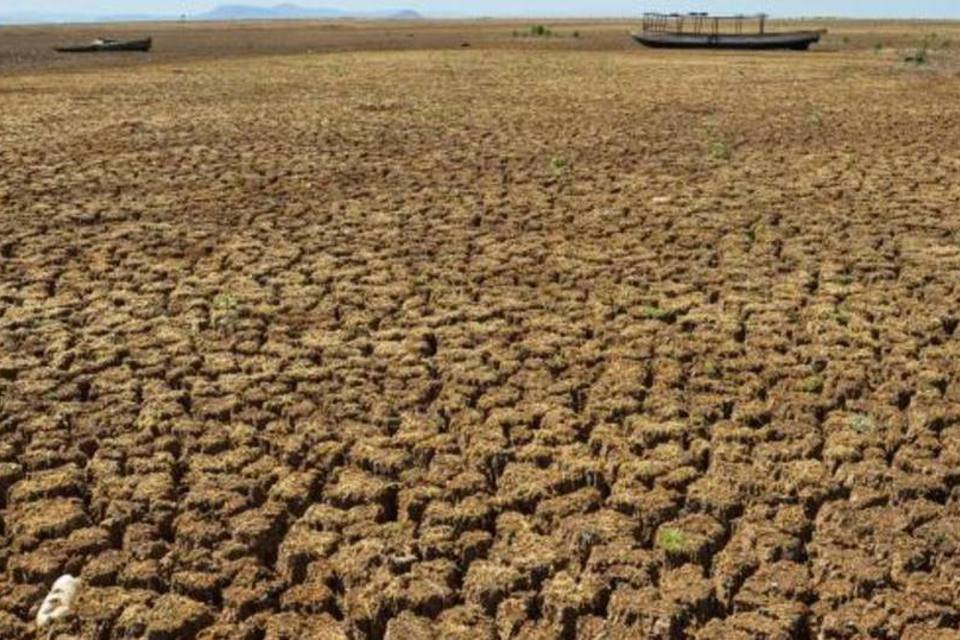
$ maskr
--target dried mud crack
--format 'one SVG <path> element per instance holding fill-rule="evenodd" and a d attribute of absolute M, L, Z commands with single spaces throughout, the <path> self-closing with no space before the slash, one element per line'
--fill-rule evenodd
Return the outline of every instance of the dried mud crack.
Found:
<path fill-rule="evenodd" d="M 149 65 L 87 73 L 19 72 L 0 82 L 0 638 L 248 639 L 765 638 L 955 638 L 960 631 L 960 367 L 956 308 L 960 298 L 959 86 L 867 53 L 757 56 L 521 49 L 355 52 Z M 82 580 L 71 615 L 40 631 L 33 618 L 52 582 L 67 572 Z"/>

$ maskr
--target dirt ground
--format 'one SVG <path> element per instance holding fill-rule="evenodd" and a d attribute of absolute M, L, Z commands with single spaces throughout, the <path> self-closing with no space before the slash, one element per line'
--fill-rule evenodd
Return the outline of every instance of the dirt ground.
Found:
<path fill-rule="evenodd" d="M 102 31 L 89 28 L 0 29 L 0 638 L 297 639 L 751 639 L 958 638 L 960 616 L 960 25 L 832 23 L 825 43 L 811 53 L 663 52 L 634 47 L 617 23 L 559 24 L 552 39 L 521 36 L 529 24 L 479 23 L 153 26 L 156 54 L 57 58 L 48 47 Z M 68 571 L 84 581 L 70 616 L 40 631 L 32 620 L 53 580 Z M 925 46 L 925 65 L 903 62 Z M 148 26 L 112 27 L 123 35 Z"/>

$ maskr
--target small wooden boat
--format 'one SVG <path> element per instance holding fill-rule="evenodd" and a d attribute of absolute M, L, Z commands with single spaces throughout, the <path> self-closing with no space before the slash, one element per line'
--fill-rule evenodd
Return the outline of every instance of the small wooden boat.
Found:
<path fill-rule="evenodd" d="M 752 16 L 737 15 L 733 16 L 710 16 L 706 13 L 674 14 L 646 13 L 644 17 L 642 32 L 632 34 L 634 39 L 645 46 L 661 48 L 710 48 L 733 49 L 782 49 L 807 50 L 813 44 L 819 41 L 825 30 L 808 30 L 788 32 L 765 32 L 766 14 Z M 744 30 L 744 26 L 752 23 L 758 25 L 755 31 Z"/>
<path fill-rule="evenodd" d="M 129 51 L 142 52 L 147 52 L 151 49 L 152 43 L 152 37 L 140 40 L 135 40 L 123 41 L 108 39 L 97 39 L 86 45 L 76 45 L 72 46 L 56 47 L 54 51 L 65 53 L 113 52 Z"/>

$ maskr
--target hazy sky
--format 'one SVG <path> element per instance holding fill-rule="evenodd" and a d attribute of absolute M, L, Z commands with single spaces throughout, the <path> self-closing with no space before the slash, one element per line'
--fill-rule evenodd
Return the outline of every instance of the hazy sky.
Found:
<path fill-rule="evenodd" d="M 877 16 L 930 18 L 945 17 L 960 18 L 960 0 L 814 0 L 744 1 L 702 0 L 698 2 L 640 2 L 634 0 L 487 0 L 480 2 L 457 2 L 449 0 L 287 0 L 303 6 L 326 6 L 359 10 L 372 10 L 388 8 L 412 8 L 428 15 L 573 15 L 634 16 L 645 10 L 685 11 L 704 10 L 714 13 L 763 11 L 773 15 L 787 16 L 808 15 Z M 73 14 L 148 13 L 180 14 L 201 12 L 219 4 L 241 4 L 274 5 L 285 0 L 113 0 L 0 0 L 0 13 L 54 13 Z"/>

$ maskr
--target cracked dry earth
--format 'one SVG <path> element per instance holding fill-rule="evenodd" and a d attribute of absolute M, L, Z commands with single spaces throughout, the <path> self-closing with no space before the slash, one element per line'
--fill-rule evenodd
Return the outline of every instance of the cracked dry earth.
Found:
<path fill-rule="evenodd" d="M 960 619 L 960 311 L 960 84 L 939 70 L 910 70 L 873 54 L 676 55 L 638 50 L 618 53 L 523 51 L 374 52 L 214 61 L 68 74 L 11 75 L 0 80 L 0 569 L 0 638 L 296 639 L 692 638 L 745 639 L 957 638 Z M 31 620 L 53 580 L 67 572 L 83 580 L 71 616 L 39 631 Z"/>

